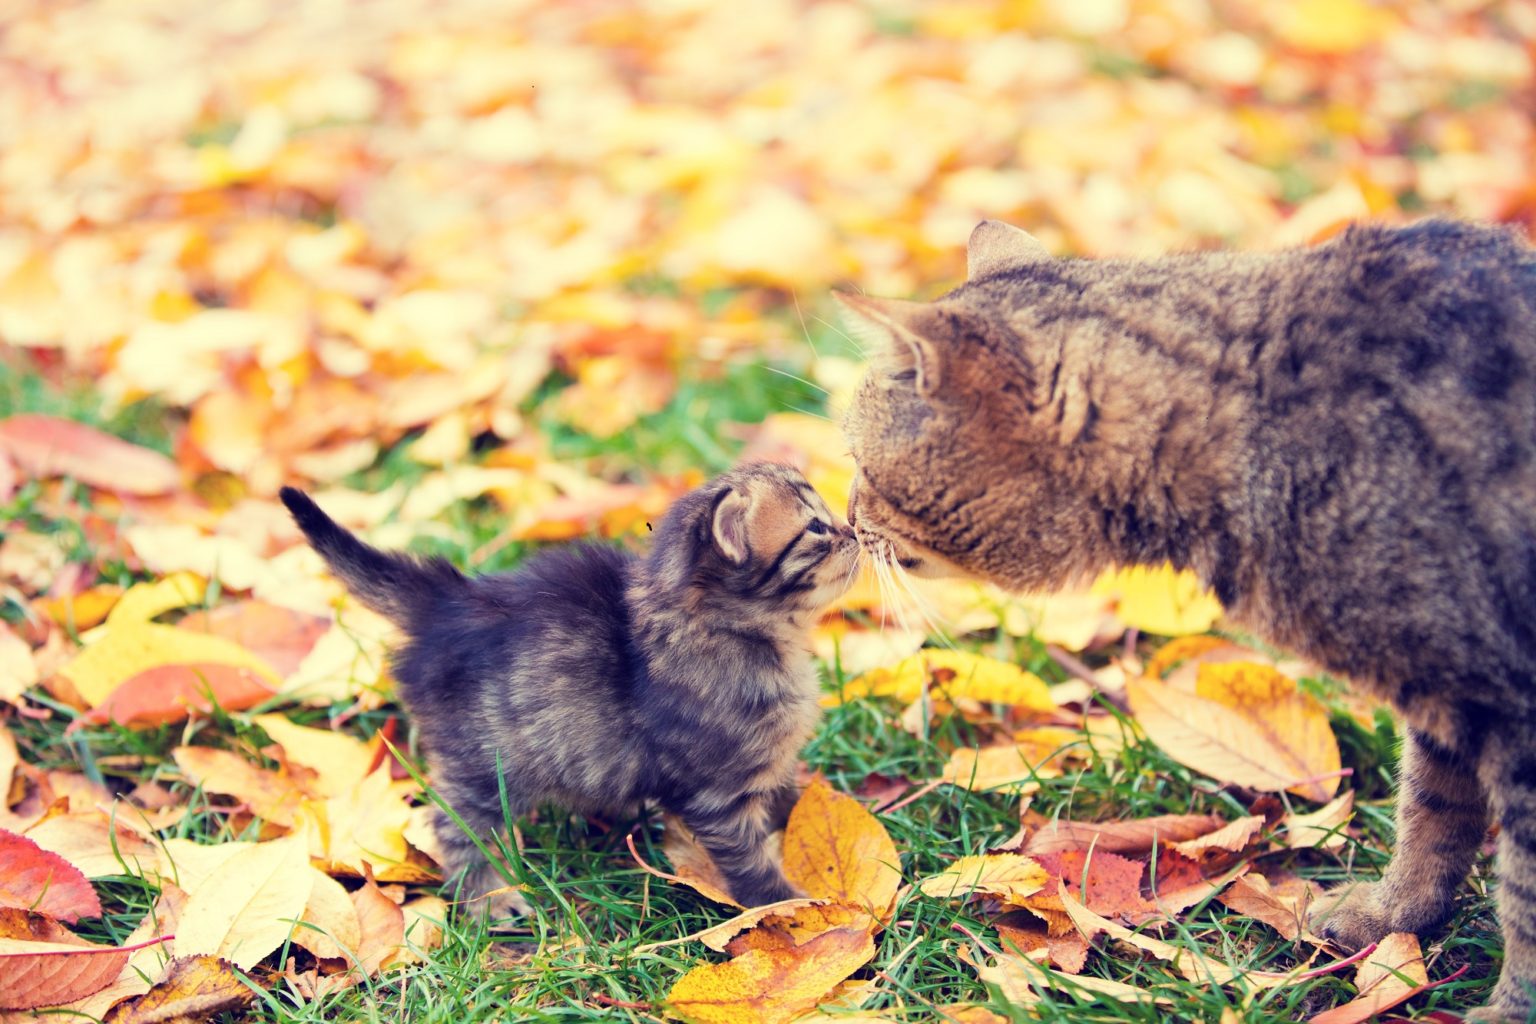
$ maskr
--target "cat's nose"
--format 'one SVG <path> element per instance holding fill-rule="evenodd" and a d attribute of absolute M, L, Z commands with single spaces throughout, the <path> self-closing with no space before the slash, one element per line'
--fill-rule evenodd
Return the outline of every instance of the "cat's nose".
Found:
<path fill-rule="evenodd" d="M 850 527 L 856 525 L 856 506 L 858 483 L 856 476 L 850 483 L 847 513 L 847 521 Z"/>

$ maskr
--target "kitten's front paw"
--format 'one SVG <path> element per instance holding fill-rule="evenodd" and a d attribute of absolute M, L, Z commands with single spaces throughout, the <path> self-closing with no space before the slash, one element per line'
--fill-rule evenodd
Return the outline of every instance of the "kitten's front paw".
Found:
<path fill-rule="evenodd" d="M 1506 974 L 1501 976 L 1488 1004 L 1465 1014 L 1463 1019 L 1470 1024 L 1524 1024 L 1536 1017 L 1536 1003 L 1533 999 L 1528 980 L 1525 984 Z M 1510 969 L 1506 961 L 1506 972 Z"/>

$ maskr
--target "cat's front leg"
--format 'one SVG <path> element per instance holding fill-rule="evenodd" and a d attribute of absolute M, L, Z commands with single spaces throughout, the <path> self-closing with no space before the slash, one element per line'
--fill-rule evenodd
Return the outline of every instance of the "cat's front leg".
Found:
<path fill-rule="evenodd" d="M 1498 915 L 1504 939 L 1504 963 L 1488 1005 L 1467 1015 L 1465 1019 L 1483 1024 L 1530 1021 L 1536 1013 L 1536 726 L 1529 726 L 1518 735 L 1509 731 L 1485 756 L 1481 771 L 1491 793 L 1501 827 L 1498 844 Z"/>
<path fill-rule="evenodd" d="M 724 794 L 706 792 L 695 796 L 680 810 L 683 820 L 720 870 L 735 901 L 749 908 L 805 895 L 785 878 L 768 840 L 773 824 L 775 793 Z"/>
<path fill-rule="evenodd" d="M 1487 799 L 1473 759 L 1410 727 L 1405 738 L 1400 768 L 1396 850 L 1381 880 L 1373 883 L 1347 883 L 1325 897 L 1311 915 L 1312 930 L 1349 948 L 1361 948 L 1393 932 L 1424 933 L 1442 924 L 1452 914 L 1454 894 L 1466 875 L 1488 826 Z"/>

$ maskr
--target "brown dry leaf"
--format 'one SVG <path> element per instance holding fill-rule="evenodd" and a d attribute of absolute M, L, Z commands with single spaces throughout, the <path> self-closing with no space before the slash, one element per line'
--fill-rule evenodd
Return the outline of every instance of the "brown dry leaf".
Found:
<path fill-rule="evenodd" d="M 1072 975 L 1080 974 L 1086 965 L 1090 944 L 1075 928 L 1068 929 L 1065 934 L 1053 934 L 1045 924 L 1037 920 L 1024 925 L 997 923 L 995 927 L 1001 939 L 1012 947 L 1012 951 L 1024 955 L 1038 954 L 1042 950 L 1056 968 Z"/>
<path fill-rule="evenodd" d="M 1084 851 L 1071 850 L 1058 853 L 1042 854 L 1037 859 L 1058 883 L 1050 887 L 1040 898 L 1025 905 L 1053 910 L 1059 905 L 1051 901 L 1063 892 L 1078 896 L 1096 913 L 1118 916 L 1134 921 L 1144 918 L 1154 909 L 1141 895 L 1141 881 L 1147 870 L 1147 863 L 1096 850 Z M 1086 893 L 1080 891 L 1086 883 Z"/>
<path fill-rule="evenodd" d="M 68 476 L 93 487 L 135 495 L 165 494 L 179 486 L 182 474 L 176 463 L 160 453 L 129 443 L 104 432 L 75 421 L 37 414 L 20 414 L 0 421 L 0 447 L 31 477 Z"/>
<path fill-rule="evenodd" d="M 1318 801 L 1326 801 L 1338 790 L 1339 751 L 1324 709 L 1312 698 L 1296 690 L 1294 682 L 1276 673 L 1262 681 L 1274 684 L 1264 689 L 1244 687 L 1253 677 L 1214 673 L 1202 694 L 1189 694 L 1146 676 L 1127 680 L 1127 692 L 1136 721 L 1152 741 L 1176 760 L 1213 778 L 1263 791 L 1288 790 Z M 1225 694 L 1225 700 L 1211 699 L 1215 693 Z M 1227 666 L 1214 665 L 1201 668 L 1217 670 Z"/>
<path fill-rule="evenodd" d="M 1409 933 L 1391 933 L 1381 940 L 1376 949 L 1361 965 L 1356 975 L 1357 998 L 1309 1018 L 1309 1024 L 1360 1024 L 1430 987 L 1418 938 Z"/>
<path fill-rule="evenodd" d="M 1150 901 L 1160 913 L 1172 917 L 1218 894 L 1229 884 L 1249 871 L 1250 862 L 1240 862 L 1227 870 L 1210 877 L 1200 862 L 1171 850 L 1158 856 L 1156 877 Z"/>
<path fill-rule="evenodd" d="M 311 874 L 302 840 L 291 837 L 253 845 L 247 844 L 188 891 L 188 899 L 177 926 L 176 950 L 181 956 L 206 955 L 222 956 L 247 971 L 284 942 L 302 913 L 311 891 Z"/>
<path fill-rule="evenodd" d="M 675 1013 L 693 1024 L 782 1024 L 817 1005 L 842 981 L 874 957 L 875 946 L 867 928 L 834 929 L 789 950 L 752 950 L 725 963 L 700 965 L 687 973 L 670 990 L 667 1002 Z"/>
<path fill-rule="evenodd" d="M 710 900 L 739 908 L 740 904 L 731 897 L 725 880 L 707 853 L 678 817 L 669 814 L 664 816 L 663 850 L 673 867 L 675 880 L 687 885 Z"/>
<path fill-rule="evenodd" d="M 918 888 L 923 894 L 937 898 L 951 898 L 977 893 L 996 896 L 1012 902 L 1039 892 L 1052 877 L 1045 867 L 1030 857 L 1006 853 L 963 857 L 951 864 L 942 872 L 918 882 Z"/>
<path fill-rule="evenodd" d="M 1286 846 L 1291 849 L 1317 848 L 1331 850 L 1343 847 L 1349 840 L 1344 828 L 1353 816 L 1354 790 L 1348 790 L 1317 810 L 1309 813 L 1287 813 L 1281 822 Z"/>
<path fill-rule="evenodd" d="M 70 923 L 101 916 L 102 906 L 94 889 L 78 868 L 57 854 L 43 848 L 33 839 L 0 829 L 0 906 L 40 912 Z"/>
<path fill-rule="evenodd" d="M 833 790 L 820 776 L 808 786 L 791 813 L 784 835 L 784 873 L 790 882 L 801 887 L 810 896 L 860 906 L 882 919 L 892 906 L 901 880 L 900 858 L 885 827 L 854 798 Z"/>
<path fill-rule="evenodd" d="M 983 982 L 996 985 L 1010 1002 L 1021 1005 L 1032 1005 L 1039 1002 L 1038 988 L 1069 993 L 1081 998 L 1102 997 L 1133 1004 L 1147 1002 L 1159 1005 L 1174 1005 L 1172 998 L 1156 995 L 1154 988 L 1136 986 L 1085 975 L 1070 975 L 1054 971 L 1025 957 L 1003 956 L 993 960 L 991 964 L 977 967 L 977 974 Z"/>
<path fill-rule="evenodd" d="M 103 1024 L 176 1024 L 191 1018 L 198 1018 L 237 1010 L 250 1004 L 256 995 L 228 961 L 212 956 L 192 956 L 173 959 L 163 978 L 147 992 L 131 1003 L 118 1004 L 104 1019 Z"/>
<path fill-rule="evenodd" d="M 1059 820 L 1051 821 L 1034 831 L 1024 845 L 1022 853 L 1033 854 L 1091 849 L 1124 855 L 1144 855 L 1175 842 L 1193 839 L 1221 828 L 1226 823 L 1219 815 L 1165 815 L 1143 819 L 1094 823 Z"/>
<path fill-rule="evenodd" d="M 259 817 L 285 827 L 293 827 L 300 803 L 307 796 L 296 781 L 274 771 L 256 766 L 235 752 L 205 747 L 185 746 L 176 748 L 171 752 L 177 766 L 188 781 L 200 786 L 207 792 L 234 797 L 248 805 L 252 813 Z"/>
<path fill-rule="evenodd" d="M 1264 831 L 1265 817 L 1258 815 L 1252 815 L 1233 821 L 1216 830 L 1197 837 L 1168 844 L 1169 849 L 1192 859 L 1206 863 L 1231 859 L 1231 855 L 1238 855 L 1249 849 Z"/>
<path fill-rule="evenodd" d="M 1255 919 L 1273 928 L 1289 941 L 1304 937 L 1311 941 L 1321 941 L 1310 935 L 1306 927 L 1308 909 L 1311 902 L 1310 893 L 1305 889 L 1299 898 L 1287 898 L 1275 892 L 1266 878 L 1260 875 L 1249 874 L 1234 881 L 1218 898 L 1220 902 L 1236 912 Z"/>
<path fill-rule="evenodd" d="M 351 896 L 361 936 L 355 951 L 354 977 L 358 980 L 376 975 L 397 952 L 405 939 L 405 918 L 401 906 L 385 895 L 372 878 L 368 876 L 363 887 L 353 892 Z"/>
<path fill-rule="evenodd" d="M 443 937 L 443 926 L 448 917 L 448 904 L 440 897 L 428 895 L 409 900 L 401 906 L 403 921 L 404 937 L 401 944 L 381 965 L 381 970 L 386 970 L 394 966 L 424 962 L 423 954 L 440 947 Z"/>

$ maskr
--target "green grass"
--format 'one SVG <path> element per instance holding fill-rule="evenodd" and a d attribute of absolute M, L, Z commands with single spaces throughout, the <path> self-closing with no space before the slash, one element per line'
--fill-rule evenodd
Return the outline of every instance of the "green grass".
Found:
<path fill-rule="evenodd" d="M 423 962 L 313 1002 L 265 968 L 256 972 L 266 989 L 248 1017 L 266 1021 L 594 1021 L 659 1019 L 669 988 L 695 963 L 723 960 L 696 943 L 667 944 L 731 917 L 731 911 L 647 874 L 629 857 L 628 834 L 647 863 L 665 867 L 658 816 L 602 827 L 549 808 L 518 824 L 524 850 L 511 860 L 514 879 L 525 888 L 534 913 L 510 932 L 491 934 L 469 914 L 444 921 L 444 942 Z M 80 771 L 120 792 L 146 780 L 167 785 L 193 808 L 171 834 L 207 842 L 246 838 L 176 773 L 169 751 L 189 742 L 237 749 L 257 763 L 265 737 L 249 713 L 217 713 L 188 724 L 144 730 L 100 727 L 65 736 L 72 710 L 39 697 L 54 717 L 8 719 L 27 763 Z M 559 457 L 602 461 L 620 475 L 671 459 L 714 471 L 734 459 L 738 445 L 721 423 L 748 423 L 789 406 L 821 412 L 821 394 L 776 372 L 734 366 L 708 381 L 684 382 L 669 406 L 617 440 L 600 442 L 544 422 Z M 979 982 L 960 954 L 972 946 L 967 931 L 996 949 L 995 913 L 972 904 L 931 899 L 907 890 L 862 977 L 878 978 L 878 992 L 865 1009 L 899 1020 L 936 1020 L 934 1006 L 973 1000 L 1015 1020 L 1034 1019 Z M 1262 994 L 1189 983 L 1164 964 L 1103 947 L 1088 961 L 1090 975 L 1159 988 L 1177 1002 L 1167 1010 L 1054 993 L 1042 1006 L 1049 1021 L 1217 1021 L 1229 1008 L 1243 1022 L 1298 1020 L 1351 997 L 1351 970 Z M 1063 778 L 1046 780 L 1030 805 L 1038 813 L 1076 819 L 1133 819 L 1168 813 L 1212 812 L 1231 818 L 1248 812 L 1241 796 L 1190 771 L 1148 744 Z M 937 776 L 950 748 L 975 741 L 974 728 L 957 717 L 940 722 L 921 740 L 901 729 L 889 702 L 857 700 L 828 711 L 803 757 L 845 793 L 873 772 L 920 781 Z M 901 854 L 903 879 L 909 883 L 942 869 L 958 856 L 993 850 L 1019 828 L 1019 798 L 942 786 L 881 819 Z M 1392 839 L 1390 776 L 1397 737 L 1386 715 L 1365 727 L 1340 712 L 1333 721 L 1361 800 L 1354 826 L 1363 834 L 1338 856 L 1310 852 L 1275 855 L 1272 862 L 1326 883 L 1378 875 Z M 1446 932 L 1424 939 L 1432 979 L 1470 964 L 1467 975 L 1412 1001 L 1412 1014 L 1473 1006 L 1487 998 L 1502 949 L 1492 912 L 1490 864 L 1484 861 L 1464 887 L 1456 918 Z M 1213 901 L 1188 913 L 1161 936 L 1252 970 L 1284 971 L 1307 951 Z M 169 438 L 157 411 L 144 406 L 102 419 L 84 395 L 52 389 L 0 362 L 0 413 L 22 410 L 77 415 L 163 450 Z M 154 888 L 126 875 L 99 885 L 108 913 L 82 930 L 98 941 L 121 941 L 154 902 Z M 465 503 L 445 517 L 454 538 L 433 548 L 461 562 L 497 535 L 498 513 L 489 503 Z M 0 513 L 7 522 L 66 536 L 71 559 L 106 561 L 105 571 L 129 579 L 71 523 L 39 514 L 25 491 Z M 1018 660 L 1052 681 L 1063 676 L 1035 641 L 979 636 L 957 640 L 960 647 L 1011 645 Z M 344 716 L 358 736 L 371 735 L 396 708 L 356 713 L 343 705 L 290 712 L 302 722 Z M 353 482 L 374 488 L 412 479 L 419 467 L 394 452 Z M 527 551 L 512 544 L 484 568 L 511 568 Z M 826 665 L 826 685 L 833 691 L 845 682 L 835 665 Z M 836 346 L 835 333 L 817 326 L 811 339 Z M 0 613 L 15 621 L 21 609 L 7 606 Z"/>

